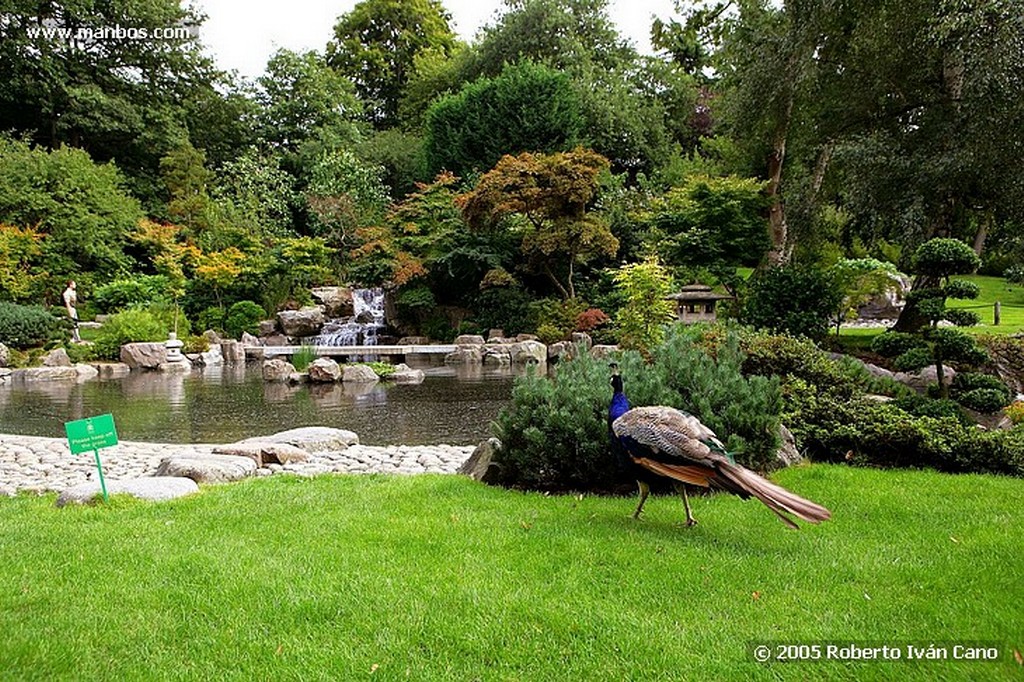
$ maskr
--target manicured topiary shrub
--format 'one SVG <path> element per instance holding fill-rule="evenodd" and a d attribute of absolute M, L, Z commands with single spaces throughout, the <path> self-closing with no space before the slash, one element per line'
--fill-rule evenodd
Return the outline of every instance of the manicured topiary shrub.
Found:
<path fill-rule="evenodd" d="M 244 332 L 254 335 L 258 332 L 259 322 L 267 318 L 267 313 L 261 306 L 252 301 L 244 300 L 235 303 L 229 308 L 224 323 L 224 331 L 229 337 L 239 339 Z"/>
<path fill-rule="evenodd" d="M 1009 405 L 1013 397 L 1011 390 L 998 377 L 980 373 L 962 372 L 957 374 L 950 389 L 950 394 L 952 398 L 964 406 L 976 411 L 984 413 L 994 413 Z"/>
<path fill-rule="evenodd" d="M 21 350 L 42 346 L 50 342 L 63 339 L 71 322 L 65 317 L 58 317 L 40 305 L 23 305 L 0 301 L 0 342 L 11 348 Z"/>

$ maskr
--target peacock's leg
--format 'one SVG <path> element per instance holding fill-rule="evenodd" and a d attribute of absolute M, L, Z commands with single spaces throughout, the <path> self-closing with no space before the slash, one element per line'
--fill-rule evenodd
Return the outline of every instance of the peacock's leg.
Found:
<path fill-rule="evenodd" d="M 642 481 L 638 481 L 640 496 L 638 505 L 633 515 L 633 519 L 638 519 L 642 511 L 645 502 L 650 492 L 650 488 L 648 484 Z"/>
<path fill-rule="evenodd" d="M 693 517 L 686 490 L 685 484 L 680 483 L 678 487 L 681 492 L 686 512 L 686 525 L 691 527 L 697 524 L 697 520 Z"/>

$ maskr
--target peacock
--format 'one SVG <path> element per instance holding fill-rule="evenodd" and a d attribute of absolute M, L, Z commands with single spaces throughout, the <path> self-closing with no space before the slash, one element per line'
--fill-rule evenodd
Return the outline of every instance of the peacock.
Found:
<path fill-rule="evenodd" d="M 686 526 L 696 525 L 686 491 L 686 484 L 728 491 L 743 498 L 756 497 L 770 509 L 790 528 L 799 528 L 789 515 L 811 523 L 817 523 L 832 517 L 828 509 L 794 494 L 736 463 L 714 432 L 692 415 L 667 406 L 656 406 L 631 408 L 623 390 L 623 382 L 617 367 L 613 364 L 612 386 L 613 394 L 608 413 L 608 421 L 614 448 L 626 466 L 637 478 L 640 498 L 633 517 L 639 518 L 650 491 L 651 482 L 665 478 L 671 479 L 682 495 L 686 513 Z"/>

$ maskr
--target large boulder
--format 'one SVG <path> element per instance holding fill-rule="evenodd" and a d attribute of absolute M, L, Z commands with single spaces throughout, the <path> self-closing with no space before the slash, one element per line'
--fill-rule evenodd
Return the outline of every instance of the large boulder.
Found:
<path fill-rule="evenodd" d="M 495 438 L 489 438 L 481 443 L 458 469 L 457 473 L 468 476 L 478 481 L 486 483 L 496 483 L 500 475 L 500 465 L 494 460 L 501 447 L 501 442 Z"/>
<path fill-rule="evenodd" d="M 510 346 L 506 345 L 495 345 L 489 344 L 484 347 L 482 354 L 482 361 L 485 366 L 509 366 L 512 361 Z"/>
<path fill-rule="evenodd" d="M 576 354 L 576 347 L 572 342 L 566 341 L 559 341 L 548 346 L 547 352 L 549 361 L 555 361 L 570 360 L 574 358 Z"/>
<path fill-rule="evenodd" d="M 473 335 L 465 334 L 457 337 L 454 341 L 455 345 L 483 345 L 486 343 L 482 335 Z"/>
<path fill-rule="evenodd" d="M 161 477 L 147 477 L 131 479 L 105 481 L 108 495 L 126 494 L 139 499 L 154 501 L 164 501 L 196 493 L 199 489 L 197 483 L 192 478 L 163 476 Z M 56 507 L 62 507 L 70 503 L 85 504 L 95 501 L 102 493 L 99 481 L 91 481 L 67 489 L 61 492 L 56 501 Z"/>
<path fill-rule="evenodd" d="M 365 365 L 345 365 L 343 369 L 342 380 L 345 383 L 362 383 L 367 384 L 379 381 L 377 374 L 369 367 Z"/>
<path fill-rule="evenodd" d="M 319 287 L 311 289 L 311 294 L 314 301 L 323 307 L 327 316 L 332 318 L 349 317 L 354 314 L 354 308 L 352 290 L 346 287 L 330 286 L 332 287 Z"/>
<path fill-rule="evenodd" d="M 572 334 L 571 341 L 573 345 L 577 345 L 582 344 L 587 352 L 594 346 L 592 337 L 587 332 L 574 332 Z"/>
<path fill-rule="evenodd" d="M 446 355 L 444 360 L 445 364 L 451 365 L 480 364 L 482 361 L 482 350 L 483 344 L 479 345 L 466 345 L 460 346 L 453 352 Z"/>
<path fill-rule="evenodd" d="M 325 319 L 323 309 L 318 306 L 313 307 L 305 307 L 299 310 L 282 311 L 277 314 L 277 320 L 284 334 L 293 337 L 305 337 L 317 335 L 323 326 Z"/>
<path fill-rule="evenodd" d="M 276 319 L 272 319 L 270 320 L 264 320 L 259 322 L 257 335 L 262 338 L 273 335 L 279 332 L 278 324 Z"/>
<path fill-rule="evenodd" d="M 895 380 L 905 384 L 919 392 L 923 393 L 927 391 L 929 385 L 938 383 L 938 377 L 937 368 L 933 365 L 922 369 L 918 372 L 910 373 L 897 372 L 892 376 Z M 947 365 L 944 368 L 944 384 L 951 385 L 957 371 Z"/>
<path fill-rule="evenodd" d="M 220 341 L 215 345 L 211 345 L 209 350 L 198 354 L 197 360 L 195 364 L 205 367 L 216 366 L 221 366 L 224 362 L 224 358 Z"/>
<path fill-rule="evenodd" d="M 10 353 L 8 347 L 2 343 L 0 343 L 0 368 L 6 367 L 9 361 L 9 357 Z"/>
<path fill-rule="evenodd" d="M 346 450 L 349 446 L 359 444 L 359 436 L 353 432 L 341 429 L 325 427 L 301 427 L 267 436 L 260 436 L 240 441 L 234 445 L 255 443 L 259 444 L 268 443 L 286 443 L 310 453 Z"/>
<path fill-rule="evenodd" d="M 157 368 L 158 371 L 166 373 L 187 373 L 191 371 L 193 367 L 191 361 L 186 357 L 182 356 L 178 361 L 161 363 Z"/>
<path fill-rule="evenodd" d="M 387 378 L 399 384 L 417 384 L 423 382 L 425 378 L 425 372 L 420 369 L 413 369 L 403 363 L 401 363 L 395 366 L 395 372 Z"/>
<path fill-rule="evenodd" d="M 47 353 L 43 358 L 42 361 L 43 366 L 50 367 L 69 367 L 73 364 L 67 352 L 64 348 L 55 348 Z"/>
<path fill-rule="evenodd" d="M 13 380 L 28 382 L 65 381 L 77 381 L 79 375 L 77 369 L 73 367 L 33 367 L 14 370 L 12 376 Z"/>
<path fill-rule="evenodd" d="M 788 428 L 780 424 L 780 434 L 781 444 L 776 453 L 776 463 L 783 468 L 797 464 L 803 460 L 803 457 L 798 450 L 796 446 L 795 438 Z"/>
<path fill-rule="evenodd" d="M 265 360 L 262 367 L 262 376 L 264 381 L 273 382 L 287 382 L 292 374 L 296 371 L 292 364 L 279 358 L 273 358 L 275 359 Z"/>
<path fill-rule="evenodd" d="M 254 475 L 257 468 L 256 462 L 249 457 L 212 454 L 191 454 L 187 455 L 177 455 L 164 458 L 158 467 L 155 476 L 187 477 L 198 483 L 220 483 L 240 480 Z"/>
<path fill-rule="evenodd" d="M 591 357 L 595 359 L 608 359 L 619 350 L 618 345 L 602 345 L 594 345 L 590 350 Z"/>
<path fill-rule="evenodd" d="M 512 345 L 510 349 L 511 359 L 514 364 L 529 364 L 534 363 L 541 364 L 545 364 L 547 360 L 547 347 L 539 341 L 529 340 L 525 340 Z"/>
<path fill-rule="evenodd" d="M 100 379 L 113 379 L 122 378 L 130 374 L 130 368 L 127 364 L 120 362 L 96 362 L 91 364 L 93 368 L 97 370 L 98 375 Z"/>
<path fill-rule="evenodd" d="M 163 364 L 167 363 L 167 348 L 162 342 L 137 342 L 122 345 L 120 353 L 120 360 L 132 369 L 143 369 L 156 370 Z"/>
<path fill-rule="evenodd" d="M 73 366 L 76 372 L 78 381 L 84 381 L 96 378 L 99 374 L 99 371 L 94 367 L 85 363 L 78 363 Z"/>
<path fill-rule="evenodd" d="M 312 361 L 308 368 L 308 374 L 310 382 L 329 383 L 340 381 L 342 376 L 342 371 L 339 365 L 335 360 L 325 357 L 319 357 Z"/>
<path fill-rule="evenodd" d="M 240 364 L 245 362 L 245 344 L 238 341 L 229 340 L 227 341 L 222 341 L 219 347 L 222 359 L 225 364 Z"/>

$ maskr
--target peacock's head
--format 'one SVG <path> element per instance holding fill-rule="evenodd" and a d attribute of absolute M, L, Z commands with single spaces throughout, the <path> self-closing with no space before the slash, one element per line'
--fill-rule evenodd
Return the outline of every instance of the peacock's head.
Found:
<path fill-rule="evenodd" d="M 612 374 L 610 382 L 614 393 L 623 393 L 623 382 L 619 372 L 619 367 L 617 363 L 613 362 L 609 364 Z"/>

